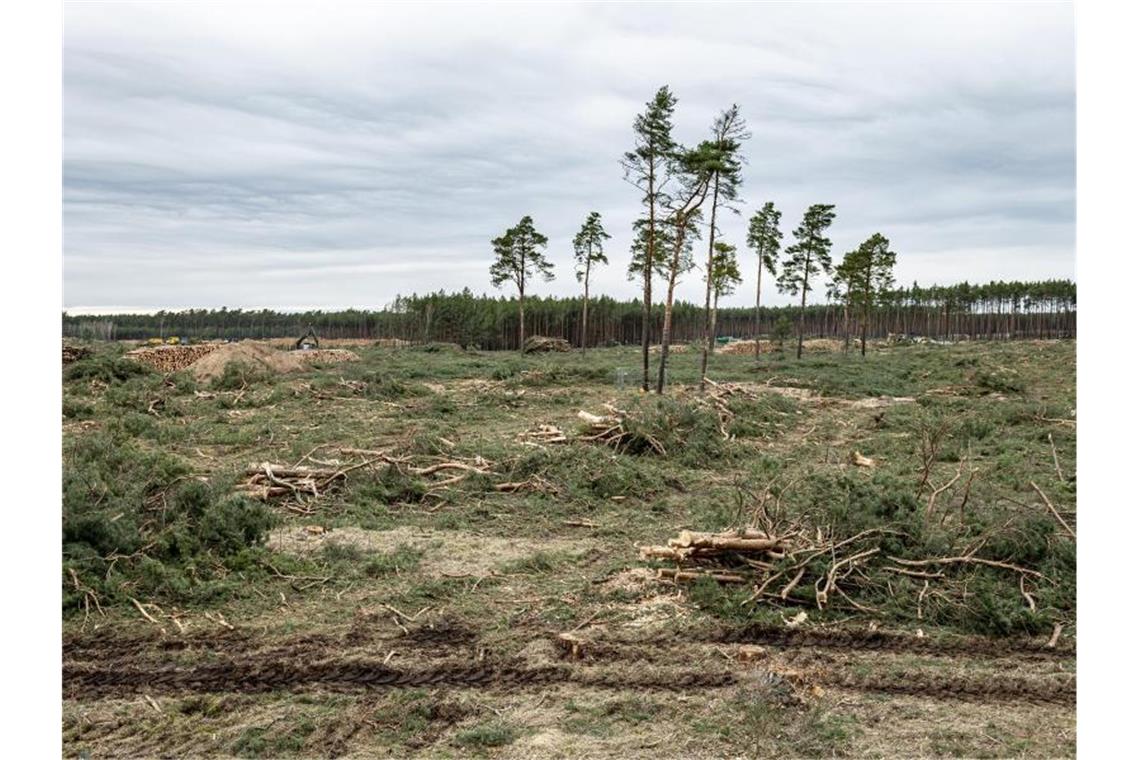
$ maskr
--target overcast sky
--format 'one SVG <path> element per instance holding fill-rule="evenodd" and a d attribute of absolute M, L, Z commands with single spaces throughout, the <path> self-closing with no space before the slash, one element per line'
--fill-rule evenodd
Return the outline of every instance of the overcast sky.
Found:
<path fill-rule="evenodd" d="M 724 238 L 740 246 L 746 283 L 726 304 L 749 304 L 755 297 L 755 259 L 743 244 L 748 215 L 769 199 L 782 211 L 786 243 L 808 204 L 835 203 L 837 216 L 831 232 L 836 260 L 875 231 L 891 239 L 900 284 L 1075 276 L 1075 98 L 1072 8 L 1069 4 L 617 5 L 293 5 L 232 3 L 66 4 L 64 55 L 64 304 L 72 312 L 197 307 L 380 308 L 400 294 L 441 289 L 495 292 L 489 282 L 490 240 L 527 213 L 548 239 L 558 278 L 537 293 L 577 294 L 569 242 L 590 210 L 602 213 L 611 265 L 597 274 L 591 291 L 633 299 L 640 289 L 626 278 L 631 223 L 640 212 L 637 191 L 624 181 L 618 159 L 632 144 L 632 120 L 660 85 L 669 84 L 678 99 L 675 136 L 685 144 L 703 140 L 717 111 L 737 102 L 750 126 L 741 215 L 723 223 Z M 703 292 L 698 271 L 682 283 L 679 297 L 696 300 Z M 787 303 L 766 276 L 764 302 Z"/>

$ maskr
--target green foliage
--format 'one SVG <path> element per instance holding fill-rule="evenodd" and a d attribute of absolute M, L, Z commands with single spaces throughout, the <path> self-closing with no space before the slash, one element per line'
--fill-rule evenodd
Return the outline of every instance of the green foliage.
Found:
<path fill-rule="evenodd" d="M 109 384 L 125 381 L 134 377 L 156 374 L 149 366 L 125 357 L 99 353 L 79 360 L 67 366 L 63 373 L 65 381 L 96 380 Z"/>
<path fill-rule="evenodd" d="M 247 362 L 231 361 L 224 366 L 222 374 L 211 382 L 211 388 L 215 390 L 238 390 L 246 388 L 257 383 L 263 383 L 271 380 L 272 376 L 268 369 Z"/>
<path fill-rule="evenodd" d="M 185 601 L 215 592 L 214 580 L 225 578 L 225 562 L 262 543 L 274 519 L 264 506 L 229 494 L 224 486 L 212 486 L 192 478 L 183 462 L 170 455 L 145 451 L 128 438 L 95 433 L 70 442 L 64 453 L 63 509 L 64 608 L 74 610 L 83 600 L 69 574 L 73 569 L 81 583 L 97 591 L 105 603 L 123 600 L 133 593 Z"/>
<path fill-rule="evenodd" d="M 582 227 L 573 240 L 574 258 L 577 265 L 576 276 L 580 282 L 584 281 L 588 284 L 589 273 L 594 264 L 608 264 L 608 260 L 603 251 L 604 240 L 611 237 L 602 227 L 600 213 L 591 211 Z"/>
<path fill-rule="evenodd" d="M 747 235 L 747 244 L 758 254 L 760 267 L 768 270 L 771 275 L 775 276 L 781 246 L 782 234 L 779 228 L 781 214 L 770 200 L 754 213 L 749 222 L 749 227 Z"/>
<path fill-rule="evenodd" d="M 1023 393 L 1027 387 L 1017 371 L 1011 368 L 1003 367 L 994 368 L 980 368 L 974 375 L 974 382 L 978 388 L 985 392 L 1016 394 Z"/>
<path fill-rule="evenodd" d="M 714 250 L 709 280 L 715 298 L 732 294 L 737 286 L 743 281 L 736 256 L 736 247 L 718 240 L 714 245 Z"/>
<path fill-rule="evenodd" d="M 546 237 L 535 230 L 532 218 L 528 215 L 523 217 L 515 227 L 510 228 L 500 237 L 492 241 L 496 257 L 491 269 L 491 281 L 496 288 L 507 282 L 513 283 L 522 297 L 526 283 L 537 275 L 548 281 L 553 279 L 552 265 L 540 251 L 549 243 Z"/>
<path fill-rule="evenodd" d="M 507 726 L 501 723 L 486 723 L 458 732 L 455 737 L 455 743 L 462 747 L 475 749 L 504 746 L 514 742 L 518 736 L 518 731 L 512 727 Z"/>

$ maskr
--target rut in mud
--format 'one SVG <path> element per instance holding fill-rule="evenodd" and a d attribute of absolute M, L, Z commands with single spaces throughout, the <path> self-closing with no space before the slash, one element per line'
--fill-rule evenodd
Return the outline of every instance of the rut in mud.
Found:
<path fill-rule="evenodd" d="M 1030 642 L 970 638 L 926 639 L 872 631 L 794 631 L 756 625 L 640 638 L 588 637 L 570 638 L 542 631 L 532 640 L 548 644 L 555 655 L 551 663 L 536 665 L 524 658 L 485 653 L 478 648 L 473 631 L 445 623 L 419 626 L 403 637 L 374 640 L 354 630 L 344 636 L 322 635 L 270 641 L 239 631 L 179 638 L 107 634 L 72 638 L 65 642 L 63 677 L 66 698 L 82 699 L 145 693 L 250 693 L 296 690 L 360 691 L 420 687 L 448 689 L 538 689 L 562 682 L 603 689 L 685 691 L 755 685 L 773 677 L 800 689 L 815 686 L 946 700 L 1072 704 L 1075 700 L 1075 678 L 1065 672 L 1030 678 L 1013 675 L 948 675 L 910 666 L 867 671 L 853 668 L 845 654 L 875 653 L 1064 663 L 1072 659 L 1072 651 L 1052 649 Z M 752 666 L 736 661 L 722 647 L 734 644 L 761 644 L 780 652 Z M 389 646 L 399 646 L 403 662 L 415 662 L 415 667 L 394 667 L 375 655 Z M 710 651 L 724 656 L 707 661 Z M 173 653 L 180 664 L 168 664 Z"/>

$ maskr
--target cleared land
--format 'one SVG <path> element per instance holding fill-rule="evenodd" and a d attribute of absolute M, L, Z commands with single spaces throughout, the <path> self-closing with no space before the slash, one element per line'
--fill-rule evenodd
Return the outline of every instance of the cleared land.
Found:
<path fill-rule="evenodd" d="M 462 352 L 452 347 L 351 346 L 361 361 L 311 366 L 286 374 L 232 367 L 209 381 L 146 371 L 105 343 L 64 368 L 64 737 L 66 754 L 226 756 L 758 756 L 1069 756 L 1075 752 L 1075 345 L 1070 342 L 879 347 L 866 358 L 822 350 L 794 359 L 716 353 L 710 361 L 713 393 L 696 392 L 696 353 L 674 358 L 666 400 L 640 395 L 636 348 L 538 356 Z M 686 532 L 749 535 L 744 528 L 784 541 L 776 555 L 698 547 L 682 561 L 640 554 Z M 678 567 L 744 577 L 742 583 L 668 578 Z"/>

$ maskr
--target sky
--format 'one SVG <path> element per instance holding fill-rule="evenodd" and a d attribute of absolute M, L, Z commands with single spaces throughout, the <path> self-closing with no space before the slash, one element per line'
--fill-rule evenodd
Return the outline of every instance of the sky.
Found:
<path fill-rule="evenodd" d="M 738 246 L 745 282 L 721 305 L 749 305 L 755 300 L 757 259 L 745 245 L 748 217 L 769 200 L 781 211 L 785 244 L 809 204 L 834 203 L 837 217 L 830 231 L 835 262 L 876 231 L 888 237 L 897 256 L 896 278 L 901 284 L 1075 277 L 1075 73 L 1073 11 L 1069 3 L 621 4 L 515 5 L 228 3 L 83 3 L 64 4 L 64 306 L 71 314 L 191 308 L 383 308 L 399 294 L 462 289 L 490 293 L 491 240 L 527 214 L 546 236 L 557 279 L 533 287 L 535 294 L 578 295 L 570 242 L 590 211 L 601 212 L 610 265 L 592 273 L 591 292 L 633 300 L 641 288 L 626 277 L 632 222 L 642 213 L 638 191 L 624 180 L 619 159 L 633 144 L 632 122 L 659 86 L 668 85 L 678 99 L 674 136 L 687 145 L 705 139 L 718 112 L 738 103 L 750 129 L 739 215 L 723 215 L 720 238 Z M 703 301 L 702 271 L 685 274 L 677 297 Z M 788 303 L 765 272 L 763 303 Z"/>

